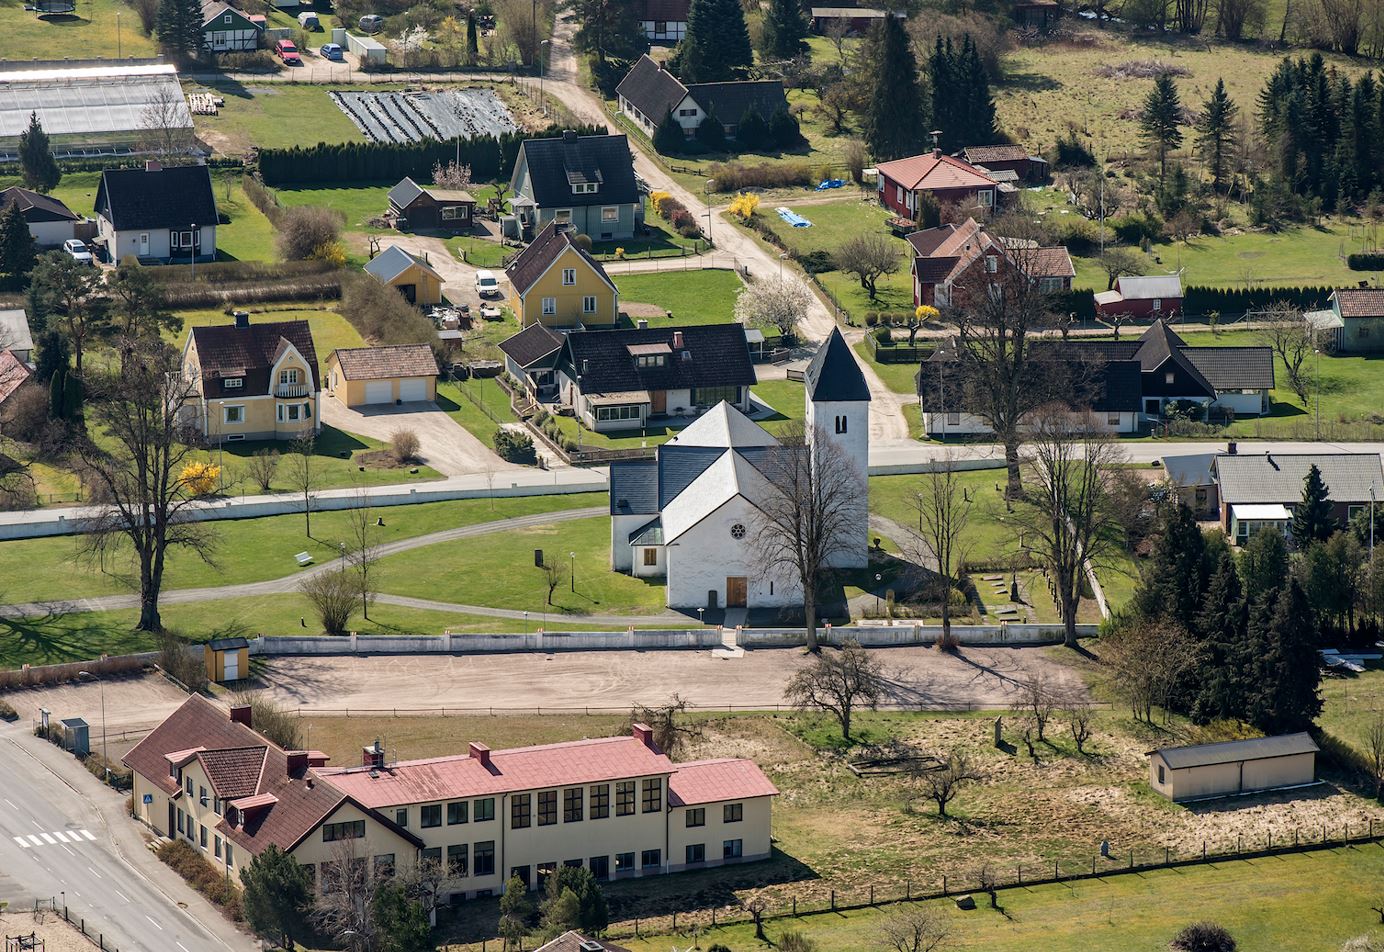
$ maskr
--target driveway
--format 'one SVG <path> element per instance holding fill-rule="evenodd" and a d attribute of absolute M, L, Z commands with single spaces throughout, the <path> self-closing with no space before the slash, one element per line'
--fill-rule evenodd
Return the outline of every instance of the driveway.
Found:
<path fill-rule="evenodd" d="M 321 414 L 323 422 L 346 432 L 364 435 L 387 443 L 395 431 L 402 429 L 411 430 L 419 437 L 421 460 L 445 476 L 495 472 L 520 468 L 501 459 L 489 448 L 445 413 L 434 402 L 415 402 L 349 409 L 331 397 L 322 400 Z"/>

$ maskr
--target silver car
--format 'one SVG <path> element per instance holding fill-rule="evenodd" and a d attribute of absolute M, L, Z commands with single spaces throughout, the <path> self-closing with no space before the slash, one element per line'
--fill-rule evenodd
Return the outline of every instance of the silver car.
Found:
<path fill-rule="evenodd" d="M 92 265 L 96 262 L 85 242 L 75 238 L 67 240 L 63 243 L 63 250 L 77 262 L 81 264 Z"/>

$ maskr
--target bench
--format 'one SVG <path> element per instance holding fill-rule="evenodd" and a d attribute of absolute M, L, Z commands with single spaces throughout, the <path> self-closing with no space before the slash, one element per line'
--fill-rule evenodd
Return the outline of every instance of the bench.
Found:
<path fill-rule="evenodd" d="M 297 554 L 294 557 L 297 563 L 300 567 L 304 567 L 313 564 L 313 558 L 309 552 L 305 551 Z"/>

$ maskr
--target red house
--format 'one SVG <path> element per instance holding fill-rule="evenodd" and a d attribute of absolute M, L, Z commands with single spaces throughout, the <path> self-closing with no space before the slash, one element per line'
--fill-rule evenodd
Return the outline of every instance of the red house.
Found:
<path fill-rule="evenodd" d="M 906 237 L 914 253 L 912 264 L 914 305 L 945 306 L 952 303 L 952 292 L 955 285 L 975 268 L 984 266 L 989 272 L 996 273 L 1003 269 L 1018 268 L 1039 284 L 1043 292 L 1070 290 L 1075 271 L 1066 247 L 1037 247 L 993 236 L 972 218 L 959 225 L 946 225 L 916 232 Z"/>
<path fill-rule="evenodd" d="M 1015 180 L 1022 181 L 1042 182 L 1048 178 L 1049 163 L 1040 156 L 1031 155 L 1021 145 L 1006 145 L 970 146 L 961 150 L 958 156 L 978 169 L 998 181 L 1003 181 L 1002 173 L 1012 173 Z"/>
<path fill-rule="evenodd" d="M 1108 317 L 1120 316 L 1132 318 L 1161 317 L 1175 316 L 1182 311 L 1183 291 L 1179 275 L 1159 275 L 1155 276 L 1123 276 L 1117 279 L 1115 290 L 1096 293 L 1095 297 L 1097 316 Z"/>
<path fill-rule="evenodd" d="M 1000 184 L 976 167 L 959 158 L 943 155 L 939 149 L 929 153 L 878 164 L 878 191 L 881 204 L 891 209 L 898 215 L 911 218 L 916 217 L 919 193 L 929 192 L 938 203 L 993 210 L 999 200 Z"/>

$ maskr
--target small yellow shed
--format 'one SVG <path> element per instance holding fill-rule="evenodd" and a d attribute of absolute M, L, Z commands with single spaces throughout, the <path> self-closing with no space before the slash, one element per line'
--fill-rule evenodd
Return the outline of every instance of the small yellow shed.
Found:
<path fill-rule="evenodd" d="M 414 255 L 395 245 L 391 245 L 364 265 L 364 270 L 383 283 L 396 288 L 411 303 L 421 306 L 437 305 L 442 303 L 442 292 L 443 278 L 424 258 Z"/>
<path fill-rule="evenodd" d="M 215 682 L 222 683 L 243 679 L 249 677 L 249 641 L 243 637 L 232 637 L 212 640 L 204 645 L 207 678 Z"/>
<path fill-rule="evenodd" d="M 1233 796 L 1308 785 L 1315 782 L 1315 755 L 1320 749 L 1306 732 L 1255 739 L 1150 750 L 1150 786 L 1175 802 Z"/>
<path fill-rule="evenodd" d="M 346 407 L 432 401 L 436 398 L 437 363 L 431 347 L 427 343 L 343 349 L 336 349 L 327 359 L 325 385 L 328 393 Z"/>

